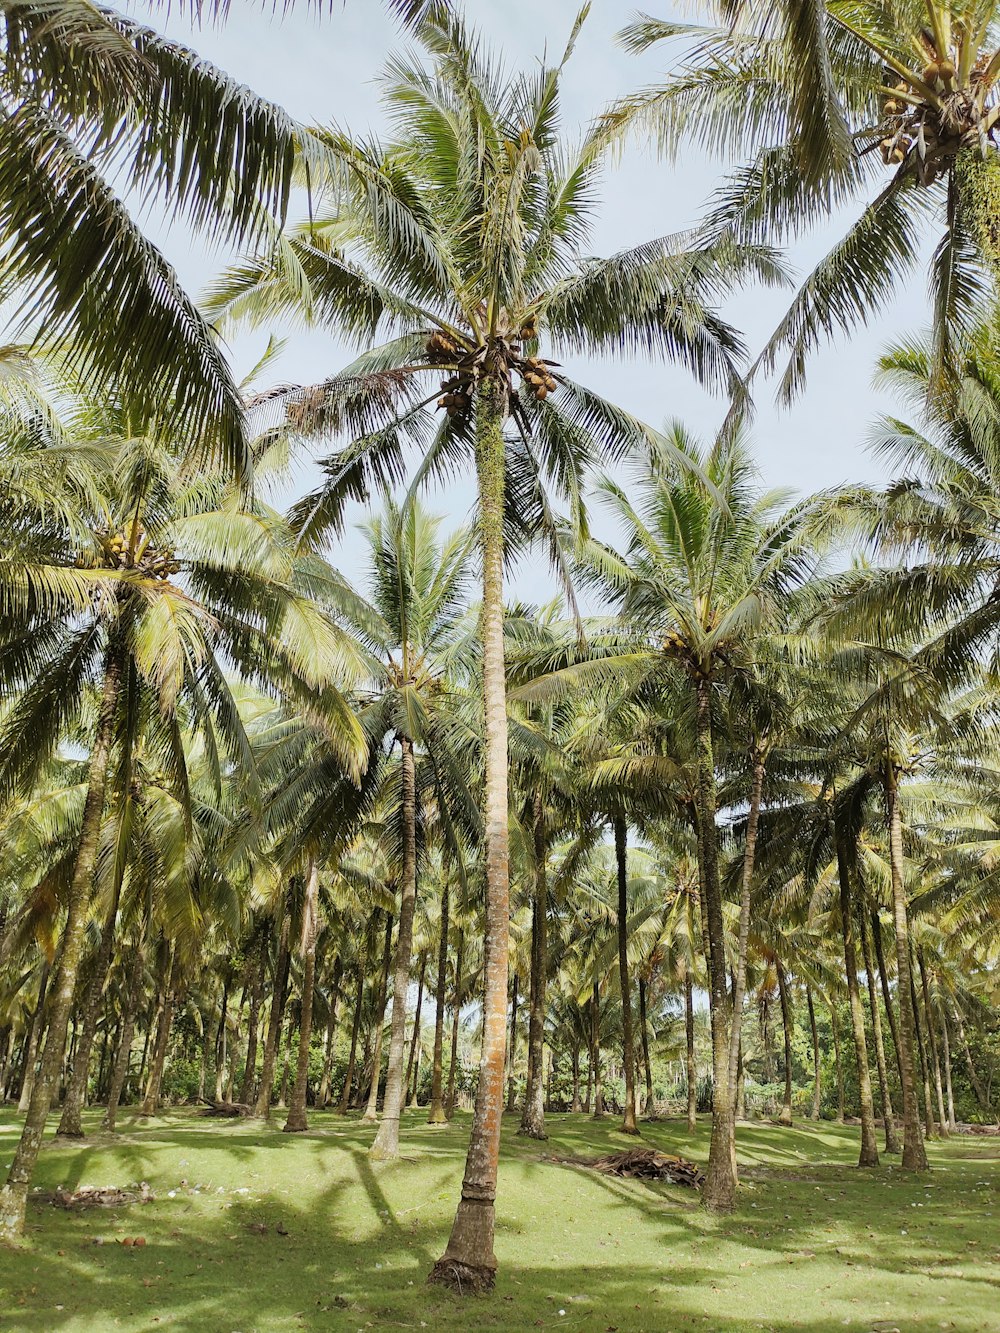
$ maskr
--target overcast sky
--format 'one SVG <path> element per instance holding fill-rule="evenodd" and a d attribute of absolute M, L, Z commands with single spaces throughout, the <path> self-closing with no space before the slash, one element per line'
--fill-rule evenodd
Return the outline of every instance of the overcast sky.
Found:
<path fill-rule="evenodd" d="M 304 122 L 331 122 L 366 136 L 381 129 L 377 80 L 387 53 L 406 43 L 377 0 L 344 0 L 319 12 L 301 1 L 289 16 L 273 17 L 269 6 L 234 0 L 226 23 L 194 28 L 183 13 L 153 22 Z M 812 360 L 806 393 L 790 411 L 775 409 L 771 385 L 758 384 L 754 443 L 763 482 L 807 492 L 842 482 L 881 475 L 863 446 L 870 421 L 889 405 L 871 390 L 874 359 L 898 331 L 924 327 L 927 320 L 925 277 L 917 269 L 895 306 L 869 328 L 824 349 Z M 661 162 L 643 147 L 634 147 L 606 180 L 591 253 L 610 253 L 693 224 L 726 165 L 689 146 L 675 165 Z M 570 137 L 608 100 L 655 79 L 669 68 L 672 50 L 663 46 L 638 59 L 620 50 L 614 35 L 633 11 L 615 0 L 595 0 L 565 78 L 564 119 Z M 710 435 L 726 406 L 703 392 L 684 374 L 668 366 L 640 361 L 610 361 L 572 368 L 625 407 L 655 425 L 677 416 L 699 433 Z M 466 15 L 515 67 L 561 51 L 578 6 L 575 0 L 467 0 Z M 272 379 L 310 382 L 330 375 L 349 360 L 352 351 L 325 334 L 292 332 L 281 361 L 268 372 Z M 147 223 L 193 293 L 201 290 L 227 258 L 196 243 L 181 229 L 164 232 L 153 218 Z M 783 312 L 790 294 L 755 291 L 734 297 L 723 311 L 743 332 L 753 352 L 759 350 Z M 801 273 L 836 241 L 842 217 L 792 249 L 792 262 Z M 240 374 L 248 370 L 267 341 L 264 333 L 232 340 L 233 359 Z M 457 486 L 430 499 L 433 508 L 466 518 L 472 487 Z M 535 571 L 521 571 L 518 590 L 538 600 L 542 595 Z M 350 534 L 336 556 L 348 571 L 357 552 L 357 537 Z M 657 0 L 646 0 L 645 10 L 664 17 L 678 12 Z M 146 20 L 146 6 L 137 0 L 130 12 Z"/>

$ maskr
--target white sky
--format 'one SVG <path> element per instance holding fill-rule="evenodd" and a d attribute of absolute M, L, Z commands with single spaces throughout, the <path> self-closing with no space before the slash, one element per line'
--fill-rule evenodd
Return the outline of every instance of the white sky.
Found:
<path fill-rule="evenodd" d="M 317 10 L 300 0 L 291 14 L 274 18 L 268 5 L 234 0 L 226 24 L 193 28 L 183 12 L 153 22 L 260 93 L 284 105 L 293 116 L 308 122 L 333 122 L 362 135 L 381 129 L 376 80 L 387 53 L 405 43 L 378 0 L 346 0 Z M 806 393 L 790 411 L 775 409 L 770 385 L 758 384 L 754 442 L 763 482 L 803 491 L 880 475 L 863 448 L 868 426 L 877 411 L 892 407 L 870 388 L 875 357 L 900 330 L 921 329 L 928 320 L 925 277 L 916 269 L 894 307 L 870 327 L 822 350 L 812 361 Z M 634 147 L 607 179 L 591 251 L 602 255 L 692 225 L 725 166 L 690 147 L 676 165 L 659 162 L 647 149 Z M 615 33 L 632 15 L 632 5 L 596 0 L 566 74 L 563 110 L 569 136 L 613 97 L 657 79 L 673 56 L 664 46 L 636 59 L 615 44 Z M 668 366 L 638 360 L 574 365 L 574 374 L 599 384 L 606 395 L 655 425 L 677 416 L 702 435 L 710 435 L 725 407 L 699 389 L 687 375 Z M 466 0 L 466 16 L 515 66 L 561 51 L 578 6 L 576 0 Z M 267 372 L 269 381 L 311 382 L 332 374 L 350 359 L 350 350 L 324 333 L 292 333 L 281 361 Z M 146 223 L 194 294 L 201 290 L 225 260 L 179 228 L 164 232 L 153 218 Z M 723 311 L 743 332 L 753 354 L 760 348 L 782 314 L 790 293 L 754 291 L 736 296 Z M 834 222 L 795 247 L 790 257 L 801 273 L 841 234 Z M 432 508 L 465 519 L 471 502 L 471 485 L 458 485 L 428 499 Z M 549 578 L 542 556 L 536 568 L 521 568 L 513 589 L 537 602 L 548 595 L 540 580 Z M 232 352 L 238 374 L 245 374 L 265 346 L 267 334 L 233 339 Z M 357 536 L 350 531 L 333 557 L 348 575 L 359 548 Z M 678 11 L 657 0 L 645 0 L 644 9 L 664 18 Z M 135 0 L 130 11 L 148 22 L 146 4 Z M 301 478 L 302 490 L 310 483 L 308 468 Z"/>

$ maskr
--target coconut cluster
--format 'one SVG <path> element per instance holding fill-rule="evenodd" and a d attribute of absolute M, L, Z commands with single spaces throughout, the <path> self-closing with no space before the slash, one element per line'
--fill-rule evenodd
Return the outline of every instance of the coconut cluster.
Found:
<path fill-rule="evenodd" d="M 882 103 L 880 151 L 886 165 L 899 166 L 912 154 L 917 162 L 922 183 L 929 184 L 941 173 L 946 163 L 965 147 L 985 148 L 987 139 L 995 133 L 995 127 L 983 128 L 984 112 L 980 86 L 989 61 L 987 56 L 981 57 L 971 71 L 967 82 L 960 84 L 955 62 L 949 58 L 939 60 L 933 56 L 921 72 L 919 81 L 896 81 Z M 933 103 L 927 100 L 927 87 L 937 95 Z"/>
<path fill-rule="evenodd" d="M 151 546 L 147 535 L 140 531 L 136 536 L 134 548 L 124 532 L 104 533 L 96 534 L 102 550 L 105 567 L 134 569 L 146 576 L 166 580 L 181 571 L 181 564 L 170 554 Z M 80 555 L 75 561 L 77 568 L 91 566 L 93 562 Z"/>
<path fill-rule="evenodd" d="M 558 363 L 523 354 L 524 345 L 536 341 L 538 334 L 537 316 L 530 314 L 485 345 L 469 351 L 462 348 L 446 333 L 436 330 L 427 337 L 424 347 L 426 359 L 432 365 L 447 366 L 454 372 L 441 381 L 437 406 L 451 417 L 464 417 L 471 411 L 476 383 L 490 366 L 494 375 L 499 371 L 507 380 L 511 410 L 516 414 L 521 408 L 511 380 L 517 374 L 532 396 L 540 402 L 558 388 L 558 381 L 552 371 Z"/>

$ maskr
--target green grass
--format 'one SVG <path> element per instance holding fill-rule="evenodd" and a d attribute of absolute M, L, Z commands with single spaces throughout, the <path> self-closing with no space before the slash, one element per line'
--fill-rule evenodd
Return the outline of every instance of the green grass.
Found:
<path fill-rule="evenodd" d="M 511 1117 L 505 1123 L 496 1244 L 501 1270 L 495 1295 L 469 1301 L 425 1285 L 425 1276 L 445 1243 L 464 1163 L 468 1118 L 432 1131 L 415 1111 L 404 1120 L 404 1160 L 374 1167 L 365 1156 L 374 1131 L 332 1114 L 313 1115 L 311 1133 L 296 1136 L 176 1111 L 142 1123 L 125 1117 L 117 1141 L 94 1133 L 87 1143 L 46 1147 L 36 1180 L 40 1188 L 149 1181 L 156 1201 L 115 1211 L 70 1212 L 36 1201 L 30 1206 L 28 1242 L 20 1251 L 0 1251 L 0 1331 L 184 1330 L 193 1333 L 281 1333 L 302 1330 L 420 1329 L 709 1330 L 963 1330 L 1000 1330 L 1000 1140 L 964 1138 L 930 1146 L 932 1173 L 915 1180 L 892 1165 L 864 1174 L 853 1168 L 858 1130 L 829 1124 L 746 1128 L 740 1133 L 740 1159 L 747 1167 L 738 1212 L 723 1219 L 704 1214 L 691 1191 L 613 1179 L 543 1160 L 543 1154 L 586 1155 L 625 1145 L 612 1120 L 596 1124 L 582 1117 L 552 1116 L 547 1144 L 518 1140 Z M 692 1144 L 680 1123 L 644 1125 L 645 1141 L 704 1160 L 707 1150 L 707 1124 Z M 18 1129 L 15 1115 L 0 1111 L 0 1167 L 6 1166 Z M 142 1234 L 147 1247 L 131 1251 L 112 1241 Z"/>

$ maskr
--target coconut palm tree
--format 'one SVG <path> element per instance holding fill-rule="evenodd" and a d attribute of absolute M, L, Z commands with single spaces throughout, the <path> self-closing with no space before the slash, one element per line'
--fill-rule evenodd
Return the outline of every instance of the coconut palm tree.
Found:
<path fill-rule="evenodd" d="M 735 6 L 708 0 L 708 27 L 642 17 L 625 29 L 621 39 L 635 52 L 665 40 L 684 45 L 680 69 L 663 83 L 628 97 L 609 114 L 604 126 L 610 133 L 637 126 L 652 133 L 666 152 L 675 153 L 688 136 L 736 160 L 749 159 L 721 184 L 710 203 L 707 227 L 731 229 L 744 240 L 778 240 L 798 233 L 838 209 L 854 207 L 861 214 L 806 279 L 757 363 L 766 368 L 785 361 L 780 394 L 787 400 L 802 387 L 807 358 L 824 337 L 856 328 L 889 299 L 918 260 L 927 237 L 937 237 L 930 272 L 934 319 L 933 362 L 935 383 L 952 361 L 997 271 L 998 252 L 994 220 L 1000 180 L 997 138 L 1000 117 L 998 12 L 994 0 L 930 0 L 924 5 L 889 10 L 873 2 L 775 5 L 753 1 Z"/>
<path fill-rule="evenodd" d="M 399 482 L 409 442 L 424 452 L 420 477 L 438 475 L 474 460 L 479 500 L 478 531 L 482 555 L 482 690 L 485 724 L 484 822 L 488 944 L 485 1022 L 476 1111 L 462 1196 L 452 1236 L 435 1278 L 467 1291 L 494 1283 L 494 1207 L 506 1040 L 508 895 L 507 736 L 504 682 L 502 568 L 505 540 L 552 525 L 547 482 L 579 505 L 585 471 L 596 451 L 615 457 L 649 437 L 640 423 L 561 371 L 541 350 L 611 352 L 638 349 L 682 362 L 707 383 L 736 390 L 739 341 L 710 307 L 723 288 L 754 273 L 776 281 L 782 276 L 769 249 L 739 250 L 724 239 L 694 250 L 681 238 L 663 238 L 603 261 L 582 258 L 592 220 L 592 196 L 610 145 L 591 133 L 574 152 L 559 142 L 559 84 L 579 23 L 562 62 L 513 79 L 456 17 L 432 16 L 418 29 L 430 66 L 397 57 L 390 66 L 386 95 L 395 135 L 387 144 L 350 145 L 334 131 L 322 136 L 348 165 L 310 221 L 280 237 L 271 253 L 224 276 L 209 297 L 215 319 L 303 315 L 362 341 L 368 351 L 329 383 L 272 397 L 262 408 L 298 432 L 347 431 L 355 442 L 325 460 L 326 483 L 294 511 L 304 541 L 318 540 L 340 524 L 347 500 Z M 437 401 L 445 415 L 433 438 L 425 406 Z"/>

